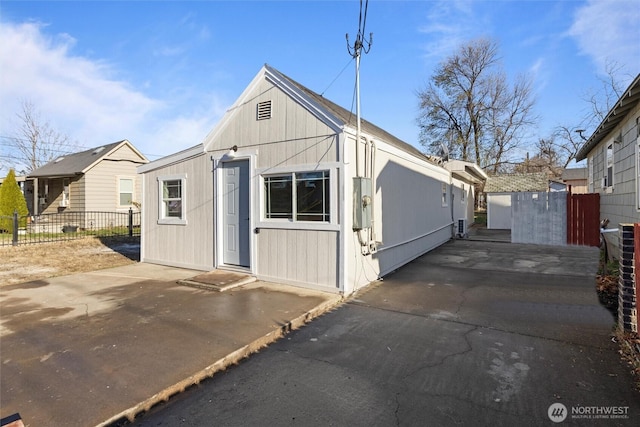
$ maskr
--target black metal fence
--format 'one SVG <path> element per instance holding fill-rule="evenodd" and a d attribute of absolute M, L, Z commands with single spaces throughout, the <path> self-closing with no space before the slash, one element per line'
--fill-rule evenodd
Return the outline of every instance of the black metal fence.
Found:
<path fill-rule="evenodd" d="M 76 239 L 88 236 L 108 237 L 123 236 L 140 236 L 140 213 L 129 208 L 129 212 L 100 212 L 96 211 L 43 214 L 34 217 L 28 216 L 20 216 L 16 213 L 12 216 L 0 216 L 0 246 L 28 244 Z"/>

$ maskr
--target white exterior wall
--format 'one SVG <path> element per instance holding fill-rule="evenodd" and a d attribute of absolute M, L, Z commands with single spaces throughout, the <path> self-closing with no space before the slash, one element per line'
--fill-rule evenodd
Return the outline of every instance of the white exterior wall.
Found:
<path fill-rule="evenodd" d="M 487 229 L 511 229 L 511 193 L 486 193 L 487 201 Z"/>
<path fill-rule="evenodd" d="M 451 208 L 448 201 L 447 206 L 442 206 L 441 195 L 443 181 L 450 189 L 450 173 L 444 169 L 417 158 L 386 143 L 376 140 L 374 185 L 374 224 L 376 240 L 381 241 L 377 253 L 362 256 L 357 235 L 352 229 L 353 206 L 351 201 L 353 188 L 352 179 L 355 175 L 355 151 L 352 138 L 345 148 L 346 175 L 345 180 L 345 225 L 344 229 L 345 243 L 345 293 L 348 294 L 387 274 L 447 241 L 452 237 Z M 361 143 L 362 147 L 360 158 L 363 163 L 364 147 Z"/>
<path fill-rule="evenodd" d="M 466 218 L 469 227 L 474 221 L 474 203 L 475 197 L 473 184 L 466 181 L 454 178 L 452 179 L 453 185 L 453 208 L 454 206 L 453 217 L 454 221 L 457 225 L 457 219 Z"/>
<path fill-rule="evenodd" d="M 218 255 L 223 247 L 221 228 L 222 196 L 222 165 L 227 161 L 249 160 L 250 216 L 250 264 L 248 271 L 259 279 L 348 294 L 449 240 L 452 235 L 451 177 L 449 172 L 381 141 L 376 141 L 374 213 L 377 239 L 382 241 L 376 254 L 361 256 L 357 236 L 353 231 L 352 178 L 356 176 L 354 138 L 317 117 L 281 89 L 264 79 L 254 80 L 221 122 L 203 142 L 204 155 L 154 170 L 146 167 L 142 247 L 142 261 L 207 270 L 224 266 Z M 264 175 L 312 171 L 327 170 L 330 176 L 330 222 L 300 222 L 266 219 L 264 213 Z M 187 225 L 157 224 L 158 175 L 187 174 Z M 272 118 L 256 121 L 256 104 L 268 100 L 272 100 Z M 441 197 L 443 181 L 449 187 L 447 204 L 443 207 Z M 232 158 L 227 155 L 232 146 L 238 147 Z M 364 162 L 364 149 L 359 160 Z"/>
<path fill-rule="evenodd" d="M 250 244 L 251 260 L 250 271 L 260 280 L 272 281 L 334 292 L 341 292 L 339 271 L 340 247 L 339 242 L 341 194 L 340 186 L 339 137 L 335 130 L 325 124 L 273 84 L 263 79 L 243 97 L 249 100 L 241 103 L 234 109 L 232 118 L 208 137 L 205 144 L 216 165 L 221 165 L 230 147 L 237 146 L 234 160 L 247 159 L 250 163 Z M 318 222 L 297 222 L 285 220 L 267 220 L 264 215 L 264 200 L 263 175 L 315 171 L 328 170 L 330 174 L 330 196 L 331 220 L 329 224 Z M 270 100 L 272 104 L 272 118 L 263 120 L 256 120 L 256 103 Z M 215 173 L 216 192 L 221 194 L 221 175 Z M 220 208 L 219 203 L 215 208 L 219 216 Z M 218 248 L 224 243 L 218 238 Z M 217 260 L 217 266 L 222 266 L 222 260 Z M 218 221 L 217 230 L 222 226 Z"/>
<path fill-rule="evenodd" d="M 142 206 L 143 216 L 141 230 L 141 261 L 152 263 L 203 270 L 212 270 L 214 266 L 213 193 L 212 172 L 212 162 L 204 153 L 197 157 L 144 173 L 145 197 Z M 159 196 L 158 177 L 184 175 L 186 180 L 183 190 L 186 225 L 172 224 L 159 224 Z"/>

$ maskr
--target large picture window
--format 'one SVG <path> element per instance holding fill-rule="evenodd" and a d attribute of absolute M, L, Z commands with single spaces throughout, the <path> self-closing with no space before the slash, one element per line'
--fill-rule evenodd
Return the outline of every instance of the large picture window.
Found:
<path fill-rule="evenodd" d="M 265 219 L 287 219 L 295 221 L 311 221 L 330 222 L 330 212 L 329 171 L 315 171 L 264 176 L 265 208 Z"/>
<path fill-rule="evenodd" d="M 186 224 L 185 191 L 186 179 L 182 176 L 158 177 L 159 187 L 159 223 L 172 224 Z"/>

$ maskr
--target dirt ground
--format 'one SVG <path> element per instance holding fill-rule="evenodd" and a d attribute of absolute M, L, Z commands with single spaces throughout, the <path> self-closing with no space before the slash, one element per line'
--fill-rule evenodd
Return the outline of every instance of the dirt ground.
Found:
<path fill-rule="evenodd" d="M 0 246 L 0 287 L 23 282 L 74 273 L 91 271 L 134 263 L 139 260 L 139 238 L 117 238 L 101 239 L 93 237 L 75 240 L 14 246 Z"/>

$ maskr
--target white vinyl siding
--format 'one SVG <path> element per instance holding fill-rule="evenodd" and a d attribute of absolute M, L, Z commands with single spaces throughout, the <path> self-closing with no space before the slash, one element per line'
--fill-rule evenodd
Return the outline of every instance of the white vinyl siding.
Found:
<path fill-rule="evenodd" d="M 144 174 L 145 197 L 142 202 L 143 222 L 141 245 L 141 257 L 144 262 L 148 262 L 202 270 L 211 270 L 215 267 L 214 263 L 215 255 L 214 251 L 213 182 L 211 174 L 211 162 L 208 157 L 203 155 L 185 160 L 177 164 L 171 164 Z M 182 189 L 183 198 L 186 203 L 183 207 L 188 223 L 159 221 L 159 212 L 161 200 L 158 179 L 187 177 L 186 184 Z"/>

